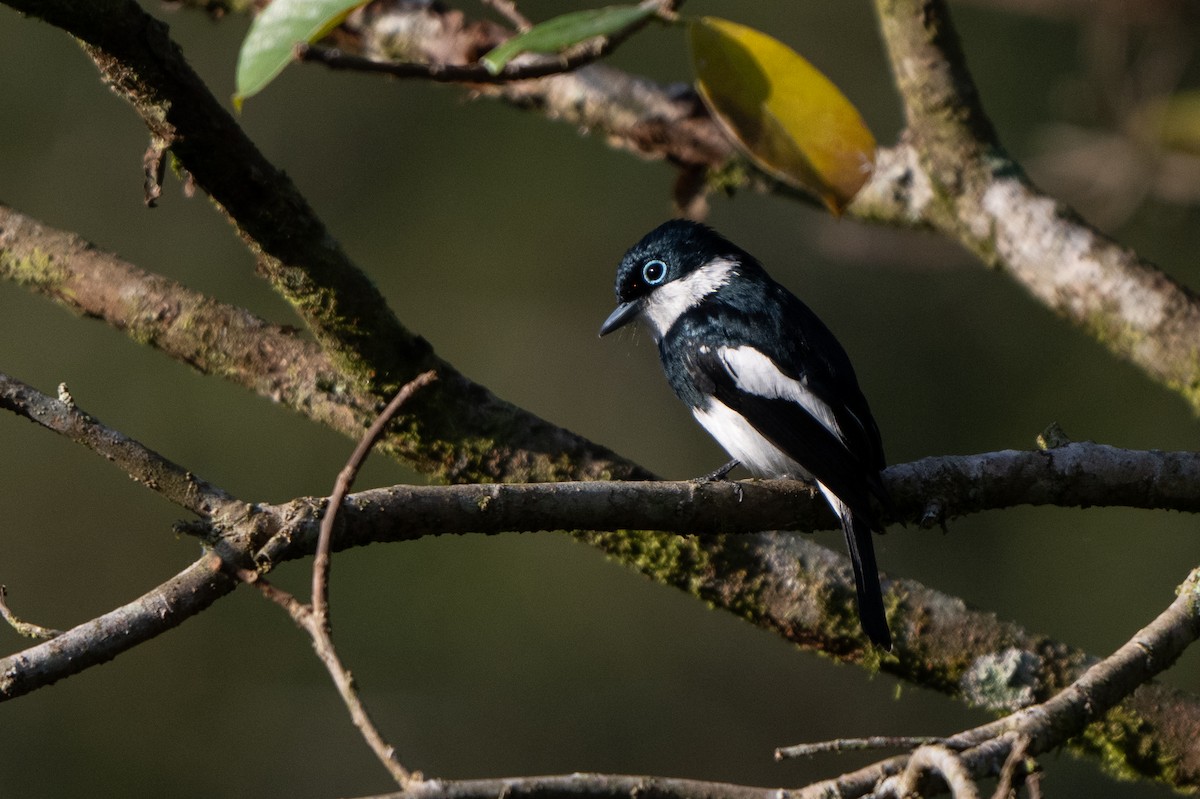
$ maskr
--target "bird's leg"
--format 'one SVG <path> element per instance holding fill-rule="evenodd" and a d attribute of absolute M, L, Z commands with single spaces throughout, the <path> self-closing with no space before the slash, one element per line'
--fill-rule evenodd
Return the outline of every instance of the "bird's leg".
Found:
<path fill-rule="evenodd" d="M 733 459 L 709 473 L 698 478 L 694 478 L 691 482 L 697 485 L 703 485 L 714 482 L 727 481 L 729 472 L 741 464 L 738 459 Z M 742 501 L 743 497 L 742 486 L 738 483 L 733 481 L 732 485 L 737 497 L 738 504 Z"/>
<path fill-rule="evenodd" d="M 735 468 L 740 465 L 740 460 L 733 459 L 709 473 L 693 480 L 696 484 L 701 484 L 726 480 L 728 479 L 727 475 Z"/>

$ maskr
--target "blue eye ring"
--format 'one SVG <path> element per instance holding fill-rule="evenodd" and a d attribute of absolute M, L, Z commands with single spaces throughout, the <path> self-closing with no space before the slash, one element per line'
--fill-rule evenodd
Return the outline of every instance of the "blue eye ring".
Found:
<path fill-rule="evenodd" d="M 642 270 L 642 277 L 645 283 L 652 286 L 660 284 L 664 281 L 667 273 L 667 266 L 662 260 L 654 259 L 644 263 Z"/>

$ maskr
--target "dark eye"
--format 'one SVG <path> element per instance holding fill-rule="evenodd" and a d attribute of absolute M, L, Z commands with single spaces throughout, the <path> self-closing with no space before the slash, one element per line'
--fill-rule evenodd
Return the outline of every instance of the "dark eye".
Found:
<path fill-rule="evenodd" d="M 663 261 L 655 259 L 645 263 L 642 270 L 642 276 L 644 281 L 649 285 L 656 285 L 662 282 L 666 275 L 666 265 Z"/>

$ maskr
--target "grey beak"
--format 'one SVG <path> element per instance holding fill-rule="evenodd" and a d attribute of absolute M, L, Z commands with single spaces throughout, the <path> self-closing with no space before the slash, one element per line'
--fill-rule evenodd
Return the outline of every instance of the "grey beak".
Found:
<path fill-rule="evenodd" d="M 602 325 L 598 336 L 602 337 L 627 324 L 637 316 L 641 309 L 641 304 L 636 300 L 619 304 L 615 310 L 611 313 Z"/>

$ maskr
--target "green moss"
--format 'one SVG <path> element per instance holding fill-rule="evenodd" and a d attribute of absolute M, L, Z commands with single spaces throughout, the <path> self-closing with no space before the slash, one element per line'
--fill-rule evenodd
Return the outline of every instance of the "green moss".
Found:
<path fill-rule="evenodd" d="M 1086 332 L 1112 351 L 1121 354 L 1131 352 L 1145 340 L 1146 333 L 1121 320 L 1120 312 L 1114 308 L 1102 307 L 1092 311 L 1082 319 L 1081 324 Z"/>
<path fill-rule="evenodd" d="M 53 256 L 38 248 L 34 248 L 27 257 L 18 257 L 6 252 L 0 252 L 0 272 L 10 275 L 19 284 L 53 289 L 60 292 L 64 290 L 63 284 L 69 273 L 65 268 L 57 264 Z"/>
<path fill-rule="evenodd" d="M 1200 349 L 1193 349 L 1190 353 L 1189 363 L 1186 378 L 1181 380 L 1173 379 L 1166 380 L 1166 385 L 1171 389 L 1181 394 L 1192 408 L 1194 413 L 1200 414 Z"/>
<path fill-rule="evenodd" d="M 713 570 L 711 553 L 702 546 L 698 537 L 641 530 L 622 530 L 611 532 L 580 532 L 575 534 L 580 540 L 600 548 L 615 560 L 629 566 L 658 581 L 679 587 L 696 596 L 703 596 L 702 587 Z"/>
<path fill-rule="evenodd" d="M 747 163 L 742 157 L 732 156 L 722 164 L 716 167 L 708 169 L 706 175 L 706 185 L 711 192 L 724 194 L 728 196 L 735 194 L 736 190 L 745 187 L 749 182 L 749 176 Z"/>
<path fill-rule="evenodd" d="M 1108 712 L 1104 719 L 1087 727 L 1082 735 L 1072 741 L 1068 746 L 1074 753 L 1098 756 L 1102 766 L 1108 773 L 1120 780 L 1152 779 L 1171 785 L 1177 785 L 1178 774 L 1175 756 L 1163 750 L 1158 744 L 1153 726 L 1137 714 L 1123 705 L 1119 705 Z"/>

